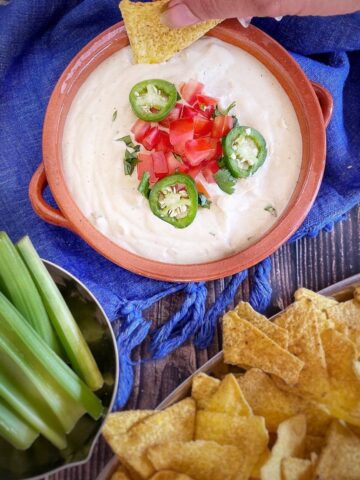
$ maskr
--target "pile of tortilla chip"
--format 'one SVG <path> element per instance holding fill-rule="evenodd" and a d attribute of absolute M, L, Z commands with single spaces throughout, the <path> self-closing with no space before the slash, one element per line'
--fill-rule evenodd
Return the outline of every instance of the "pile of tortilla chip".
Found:
<path fill-rule="evenodd" d="M 161 22 L 161 15 L 170 0 L 158 0 L 150 2 L 134 2 L 130 0 L 122 0 L 120 3 L 120 9 L 123 17 L 130 42 L 135 63 L 159 63 L 170 59 L 173 55 L 189 46 L 218 24 L 221 20 L 211 20 L 203 22 L 187 27 L 174 29 L 168 27 Z"/>
<path fill-rule="evenodd" d="M 296 301 L 272 322 L 252 309 L 250 305 L 242 302 L 223 317 L 223 332 L 224 362 L 232 367 L 221 368 L 222 374 L 217 378 L 202 373 L 193 377 L 191 396 L 161 411 L 132 411 L 110 414 L 103 431 L 104 436 L 122 463 L 110 480 L 360 480 L 360 371 L 358 362 L 360 342 L 360 290 L 355 291 L 354 299 L 341 303 L 301 288 L 295 295 Z"/>

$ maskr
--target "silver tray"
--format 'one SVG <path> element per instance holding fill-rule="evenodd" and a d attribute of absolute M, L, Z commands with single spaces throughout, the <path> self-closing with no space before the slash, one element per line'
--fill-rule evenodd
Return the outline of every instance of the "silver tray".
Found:
<path fill-rule="evenodd" d="M 199 373 L 209 373 L 221 365 L 223 360 L 223 352 L 221 351 L 210 359 L 181 384 L 162 402 L 158 405 L 157 409 L 161 410 L 173 404 L 190 395 L 192 382 L 192 378 Z M 349 278 L 334 284 L 318 292 L 319 293 L 327 296 L 331 296 L 340 301 L 345 301 L 352 298 L 354 288 L 360 287 L 360 274 L 358 274 Z M 108 480 L 117 467 L 119 462 L 117 457 L 115 455 L 106 465 L 97 478 L 97 480 Z M 280 312 L 272 317 L 270 318 L 273 319 L 282 312 Z"/>

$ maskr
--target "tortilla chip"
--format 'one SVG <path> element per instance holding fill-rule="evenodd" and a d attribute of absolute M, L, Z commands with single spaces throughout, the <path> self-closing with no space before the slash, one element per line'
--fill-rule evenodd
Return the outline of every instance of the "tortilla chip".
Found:
<path fill-rule="evenodd" d="M 277 440 L 271 452 L 271 455 L 267 463 L 261 468 L 261 480 L 281 480 L 281 463 L 284 458 L 294 456 L 301 457 L 304 451 L 306 431 L 306 416 L 301 414 L 287 420 L 280 425 L 278 429 L 278 435 Z"/>
<path fill-rule="evenodd" d="M 228 414 L 209 411 L 198 411 L 196 416 L 195 439 L 200 440 L 214 441 L 222 445 L 233 445 L 237 447 L 241 450 L 243 459 L 243 471 L 249 476 L 265 450 L 269 440 L 269 436 L 265 426 L 265 422 L 263 418 L 254 416 L 248 417 L 233 416 Z"/>
<path fill-rule="evenodd" d="M 215 442 L 198 440 L 189 442 L 179 442 L 162 444 L 149 448 L 148 453 L 148 458 L 154 466 L 156 470 L 161 470 L 173 468 L 177 471 L 184 473 L 196 480 L 242 480 L 246 478 L 242 473 L 243 459 L 243 454 L 237 447 L 230 445 L 220 445 Z"/>
<path fill-rule="evenodd" d="M 323 408 L 311 402 L 288 391 L 284 391 L 279 389 L 271 377 L 259 369 L 249 369 L 243 377 L 238 378 L 238 382 L 246 399 L 250 405 L 255 415 L 264 416 L 267 428 L 271 432 L 276 432 L 278 427 L 283 421 L 300 413 L 306 414 L 308 434 L 324 436 L 331 422 L 331 418 Z"/>
<path fill-rule="evenodd" d="M 250 304 L 245 302 L 240 302 L 235 309 L 236 312 L 239 316 L 253 324 L 256 327 L 275 342 L 285 349 L 287 349 L 288 341 L 288 334 L 286 330 L 278 326 L 274 323 L 270 321 L 264 316 L 254 310 Z"/>
<path fill-rule="evenodd" d="M 170 28 L 161 22 L 161 15 L 165 8 L 169 0 L 159 0 L 152 2 L 139 2 L 135 3 L 129 0 L 122 0 L 119 6 L 123 17 L 130 42 L 135 62 L 138 63 L 158 63 L 163 62 L 169 59 L 174 55 L 187 47 L 207 33 L 210 29 L 214 28 L 222 20 L 211 20 L 199 23 L 195 25 L 177 29 Z"/>
<path fill-rule="evenodd" d="M 125 411 L 112 413 L 108 416 L 106 421 L 102 429 L 102 433 L 108 443 L 110 443 L 113 437 L 126 433 L 131 427 L 141 420 L 153 414 L 155 412 L 151 410 L 131 410 Z"/>
<path fill-rule="evenodd" d="M 293 304 L 282 314 L 277 317 L 275 321 L 278 325 L 286 329 L 289 334 L 289 341 L 288 350 L 305 364 L 301 372 L 294 392 L 319 401 L 322 400 L 329 390 L 329 382 L 324 350 L 322 345 L 318 320 L 318 311 L 308 299 L 302 299 Z"/>
<path fill-rule="evenodd" d="M 323 332 L 321 336 L 325 352 L 330 379 L 331 390 L 326 398 L 330 410 L 333 416 L 353 424 L 360 426 L 360 380 L 355 365 L 358 354 L 356 347 L 350 340 L 340 333 L 332 329 L 328 329 Z"/>
<path fill-rule="evenodd" d="M 254 467 L 251 473 L 250 478 L 253 480 L 260 480 L 261 478 L 261 469 L 264 465 L 269 459 L 271 454 L 271 451 L 267 448 L 266 448 L 261 455 L 258 461 Z"/>
<path fill-rule="evenodd" d="M 162 471 L 157 473 L 153 476 L 152 476 L 150 480 L 193 480 L 188 476 L 184 474 L 168 470 L 164 470 Z"/>
<path fill-rule="evenodd" d="M 311 461 L 306 459 L 302 459 L 293 457 L 284 458 L 281 462 L 281 475 L 282 480 L 312 480 L 313 476 L 313 465 Z"/>
<path fill-rule="evenodd" d="M 206 410 L 216 412 L 225 413 L 232 415 L 248 416 L 252 415 L 252 411 L 241 390 L 236 378 L 231 374 L 229 374 L 224 377 L 215 393 L 212 396 L 207 403 Z"/>
<path fill-rule="evenodd" d="M 360 480 L 360 439 L 347 428 L 338 422 L 334 422 L 329 430 L 327 438 L 326 445 L 321 454 L 315 472 L 315 476 L 317 480 Z"/>
<path fill-rule="evenodd" d="M 354 292 L 354 300 L 359 303 L 360 303 L 360 287 L 359 287 L 355 289 Z"/>
<path fill-rule="evenodd" d="M 153 445 L 164 442 L 189 441 L 193 439 L 195 422 L 195 403 L 193 399 L 188 398 L 162 411 L 157 412 L 134 425 L 127 433 L 117 437 L 114 451 L 119 457 L 121 461 L 130 472 L 134 472 L 141 477 L 146 478 L 150 477 L 155 471 L 152 465 L 147 458 L 146 453 L 147 449 Z"/>
<path fill-rule="evenodd" d="M 291 384 L 297 383 L 301 371 L 304 365 L 304 363 L 293 355 L 281 347 L 248 321 L 240 317 L 234 312 L 228 312 L 223 318 L 223 340 L 224 362 L 237 365 L 246 365 L 250 367 L 255 367 L 276 375 L 283 379 L 286 383 Z"/>
<path fill-rule="evenodd" d="M 360 303 L 354 300 L 350 300 L 336 305 L 326 310 L 327 317 L 335 329 L 350 339 L 360 350 Z"/>
<path fill-rule="evenodd" d="M 191 394 L 192 398 L 196 401 L 197 408 L 202 409 L 206 408 L 208 402 L 212 396 L 216 391 L 220 385 L 220 381 L 216 378 L 207 375 L 203 373 L 194 376 L 192 382 L 192 389 Z"/>
<path fill-rule="evenodd" d="M 325 445 L 325 436 L 321 436 L 307 435 L 305 439 L 305 455 L 306 457 L 310 457 L 312 452 L 318 455 L 319 455 Z"/>
<path fill-rule="evenodd" d="M 120 466 L 112 475 L 110 479 L 111 480 L 131 480 L 131 477 L 130 477 L 122 466 Z"/>
<path fill-rule="evenodd" d="M 321 295 L 305 288 L 299 288 L 294 295 L 296 301 L 303 299 L 307 299 L 311 301 L 316 308 L 323 311 L 324 310 L 338 304 L 338 303 L 334 298 Z"/>

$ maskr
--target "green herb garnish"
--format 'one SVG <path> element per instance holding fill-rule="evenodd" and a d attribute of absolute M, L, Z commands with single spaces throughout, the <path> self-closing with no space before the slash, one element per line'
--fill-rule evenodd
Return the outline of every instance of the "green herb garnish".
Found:
<path fill-rule="evenodd" d="M 179 154 L 173 153 L 174 156 L 176 160 L 182 164 L 183 164 L 183 162 L 182 158 Z"/>
<path fill-rule="evenodd" d="M 177 99 L 178 101 L 182 99 L 182 98 L 179 92 L 177 90 Z"/>
<path fill-rule="evenodd" d="M 150 181 L 149 183 L 150 177 L 150 173 L 146 171 L 146 172 L 143 173 L 141 180 L 138 187 L 138 191 L 146 198 L 149 198 L 150 190 Z"/>
<path fill-rule="evenodd" d="M 236 180 L 227 169 L 223 168 L 221 168 L 218 172 L 214 174 L 214 178 L 216 182 L 220 189 L 229 194 L 233 194 L 234 192 L 234 187 L 236 183 Z"/>
<path fill-rule="evenodd" d="M 126 149 L 125 153 L 124 162 L 124 169 L 125 175 L 132 175 L 136 166 L 139 162 L 136 152 L 131 152 L 130 150 Z"/>
<path fill-rule="evenodd" d="M 200 193 L 198 195 L 198 204 L 200 207 L 210 209 L 211 202 L 204 194 Z"/>
<path fill-rule="evenodd" d="M 223 110 L 217 105 L 214 113 L 214 117 L 220 116 L 224 116 L 228 115 L 231 110 L 236 106 L 236 102 L 234 101 L 224 110 Z"/>
<path fill-rule="evenodd" d="M 271 205 L 269 205 L 263 209 L 268 212 L 273 216 L 276 217 L 278 216 L 277 210 Z"/>
<path fill-rule="evenodd" d="M 223 157 L 221 157 L 218 161 L 218 165 L 220 169 L 225 168 L 226 168 L 225 158 Z"/>
<path fill-rule="evenodd" d="M 117 112 L 118 114 L 117 109 L 115 109 L 112 116 L 112 122 L 113 122 L 115 121 L 117 117 Z"/>

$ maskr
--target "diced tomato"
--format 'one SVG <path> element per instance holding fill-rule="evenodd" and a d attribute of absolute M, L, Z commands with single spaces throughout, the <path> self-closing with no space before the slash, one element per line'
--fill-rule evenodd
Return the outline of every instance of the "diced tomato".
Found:
<path fill-rule="evenodd" d="M 163 131 L 159 131 L 159 139 L 155 147 L 156 151 L 161 151 L 167 153 L 165 152 L 171 151 L 173 147 L 172 146 L 170 142 L 169 134 L 167 132 Z"/>
<path fill-rule="evenodd" d="M 211 136 L 215 138 L 221 138 L 228 134 L 233 127 L 233 118 L 230 116 L 224 116 L 220 115 L 215 118 L 212 130 Z"/>
<path fill-rule="evenodd" d="M 137 171 L 138 179 L 141 180 L 144 172 L 149 172 L 150 176 L 150 183 L 152 184 L 156 182 L 157 181 L 157 177 L 155 176 L 153 160 L 152 155 L 149 153 L 139 153 L 138 156 L 139 163 L 137 165 Z"/>
<path fill-rule="evenodd" d="M 168 165 L 164 152 L 160 151 L 156 152 L 153 152 L 152 155 L 154 170 L 154 172 L 157 178 L 160 178 L 168 174 L 169 168 L 168 170 Z"/>
<path fill-rule="evenodd" d="M 173 109 L 169 114 L 169 115 L 159 122 L 160 125 L 164 127 L 169 128 L 171 122 L 172 122 L 179 119 L 181 115 L 183 107 L 183 104 L 177 102 Z"/>
<path fill-rule="evenodd" d="M 203 137 L 193 140 L 187 141 L 185 147 L 185 156 L 186 162 L 192 166 L 196 166 L 205 161 L 209 161 L 215 158 L 217 146 L 217 141 L 209 137 Z"/>
<path fill-rule="evenodd" d="M 196 101 L 196 97 L 203 92 L 204 86 L 203 84 L 199 82 L 194 80 L 190 80 L 190 81 L 184 84 L 181 88 L 180 93 L 182 97 L 185 101 L 191 105 L 193 105 Z"/>
<path fill-rule="evenodd" d="M 169 132 L 170 142 L 173 146 L 175 152 L 180 154 L 180 155 L 184 154 L 185 148 L 185 143 L 188 141 L 193 139 L 194 135 L 194 123 L 192 119 L 180 119 L 175 121 L 170 124 Z"/>
<path fill-rule="evenodd" d="M 151 127 L 151 123 L 138 119 L 133 125 L 130 132 L 134 133 L 135 139 L 136 142 L 141 143 L 149 131 Z"/>
<path fill-rule="evenodd" d="M 215 159 L 218 160 L 223 156 L 223 149 L 221 141 L 220 140 L 217 144 L 217 148 L 216 152 Z"/>
<path fill-rule="evenodd" d="M 198 115 L 198 111 L 192 107 L 185 105 L 184 104 L 181 116 L 181 118 L 193 118 Z"/>
<path fill-rule="evenodd" d="M 147 134 L 141 143 L 142 143 L 145 148 L 150 151 L 154 149 L 157 144 L 160 140 L 160 131 L 158 127 L 152 127 Z"/>
<path fill-rule="evenodd" d="M 202 166 L 200 165 L 198 166 L 197 166 L 189 168 L 188 172 L 187 173 L 195 179 L 196 177 L 200 172 L 202 168 Z"/>
<path fill-rule="evenodd" d="M 166 159 L 168 167 L 168 172 L 170 175 L 176 172 L 185 172 L 188 170 L 188 166 L 186 166 L 183 162 L 178 160 L 172 152 L 169 152 L 165 154 L 166 158 Z"/>
<path fill-rule="evenodd" d="M 204 136 L 208 134 L 212 131 L 213 122 L 199 114 L 194 118 L 194 133 L 195 137 L 198 136 Z"/>
<path fill-rule="evenodd" d="M 199 105 L 212 106 L 216 106 L 218 103 L 218 99 L 216 99 L 216 98 L 204 95 L 197 95 L 197 102 Z"/>
<path fill-rule="evenodd" d="M 208 199 L 210 196 L 207 190 L 201 181 L 197 181 L 196 184 L 196 185 L 198 192 L 204 194 Z"/>
<path fill-rule="evenodd" d="M 194 107 L 199 113 L 205 117 L 205 118 L 210 119 L 214 116 L 215 110 L 215 106 L 211 105 L 207 106 L 203 104 L 194 103 Z"/>
<path fill-rule="evenodd" d="M 219 167 L 216 161 L 211 161 L 213 162 L 209 162 L 202 170 L 202 173 L 205 179 L 208 183 L 215 183 L 214 174 L 215 173 L 219 170 Z"/>

